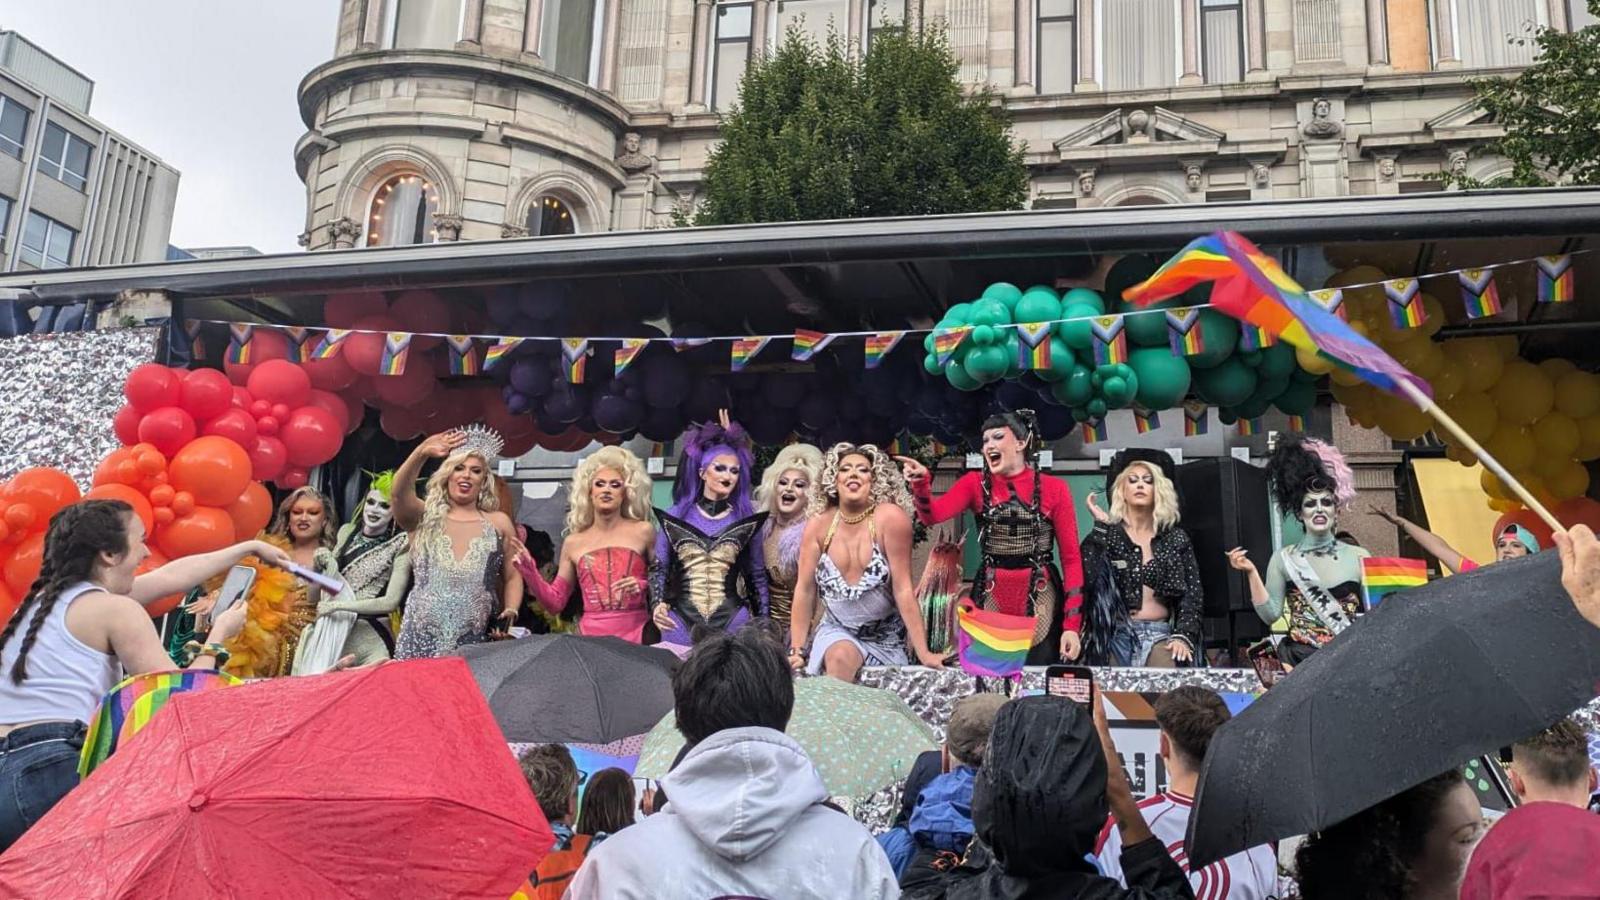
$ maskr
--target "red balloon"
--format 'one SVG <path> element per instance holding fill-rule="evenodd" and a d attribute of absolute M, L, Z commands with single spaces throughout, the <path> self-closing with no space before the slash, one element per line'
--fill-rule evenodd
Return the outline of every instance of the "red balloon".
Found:
<path fill-rule="evenodd" d="M 351 385 L 359 376 L 350 366 L 343 356 L 339 354 L 325 359 L 311 359 L 302 364 L 314 388 L 329 391 L 339 391 Z"/>
<path fill-rule="evenodd" d="M 373 377 L 359 377 L 344 393 L 349 396 L 357 398 L 365 405 L 377 406 L 377 396 Z"/>
<path fill-rule="evenodd" d="M 39 575 L 42 567 L 45 534 L 35 534 L 27 537 L 16 547 L 11 557 L 4 565 L 4 582 L 17 597 L 25 596 Z"/>
<path fill-rule="evenodd" d="M 183 599 L 183 593 L 176 593 L 159 598 L 145 605 L 146 612 L 152 618 L 159 618 L 174 609 Z M 168 560 L 155 549 L 150 549 L 147 557 L 136 567 L 135 574 L 140 575 L 147 574 L 156 570 L 167 564 Z"/>
<path fill-rule="evenodd" d="M 423 290 L 414 290 L 401 293 L 394 301 L 389 310 L 390 315 L 400 322 L 403 330 L 414 332 L 427 332 L 437 334 L 451 334 L 451 315 L 449 306 L 435 292 Z M 440 344 L 442 338 L 419 336 L 412 341 L 413 351 L 429 349 Z"/>
<path fill-rule="evenodd" d="M 278 435 L 280 428 L 280 420 L 273 416 L 267 415 L 258 419 L 256 423 L 258 434 L 262 436 L 274 437 Z"/>
<path fill-rule="evenodd" d="M 537 432 L 531 432 L 527 434 L 506 439 L 502 452 L 503 458 L 517 458 L 526 454 L 536 446 L 538 437 Z"/>
<path fill-rule="evenodd" d="M 373 378 L 377 395 L 384 405 L 398 407 L 414 407 L 422 404 L 429 399 L 438 388 L 438 380 L 426 365 L 409 365 L 400 375 L 380 375 Z"/>
<path fill-rule="evenodd" d="M 361 330 L 345 339 L 342 355 L 353 370 L 362 375 L 376 375 L 380 368 L 384 346 L 385 333 L 402 330 L 400 323 L 391 316 L 385 315 L 365 316 L 352 327 Z"/>
<path fill-rule="evenodd" d="M 202 430 L 203 435 L 223 437 L 230 440 L 242 447 L 253 447 L 258 433 L 255 419 L 246 410 L 235 407 L 230 409 L 206 424 Z"/>
<path fill-rule="evenodd" d="M 276 479 L 287 465 L 287 449 L 281 440 L 270 436 L 262 436 L 257 438 L 255 445 L 249 452 L 252 469 L 252 480 L 264 482 Z"/>
<path fill-rule="evenodd" d="M 123 406 L 113 418 L 113 431 L 120 443 L 126 446 L 138 443 L 138 427 L 143 416 L 133 405 L 129 404 Z"/>
<path fill-rule="evenodd" d="M 265 400 L 252 400 L 248 407 L 248 409 L 252 416 L 258 419 L 272 415 L 272 404 Z"/>
<path fill-rule="evenodd" d="M 234 525 L 232 519 L 225 510 L 207 506 L 197 506 L 189 516 L 174 518 L 173 522 L 157 528 L 156 539 L 157 548 L 170 560 L 222 549 L 234 543 Z"/>
<path fill-rule="evenodd" d="M 247 389 L 241 386 L 235 385 L 233 389 L 232 402 L 232 406 L 246 410 L 250 409 L 254 401 Z"/>
<path fill-rule="evenodd" d="M 253 397 L 275 405 L 281 404 L 293 408 L 303 405 L 311 387 L 309 375 L 297 364 L 282 359 L 262 362 L 251 372 L 246 386 Z"/>
<path fill-rule="evenodd" d="M 440 431 L 461 427 L 481 419 L 483 415 L 483 393 L 473 388 L 450 387 L 436 390 L 424 404 L 425 408 L 433 410 L 432 425 Z"/>
<path fill-rule="evenodd" d="M 1520 508 L 1503 514 L 1495 522 L 1492 534 L 1497 539 L 1510 524 L 1519 525 L 1529 530 L 1543 549 L 1548 549 L 1554 545 L 1551 528 L 1534 512 L 1526 508 Z"/>
<path fill-rule="evenodd" d="M 230 381 L 236 385 L 245 385 L 254 369 L 262 363 L 273 360 L 286 360 L 288 355 L 288 341 L 285 335 L 271 329 L 257 328 L 249 344 L 249 363 L 234 363 L 225 361 L 224 368 Z"/>
<path fill-rule="evenodd" d="M 360 428 L 364 421 L 366 408 L 362 399 L 347 391 L 339 395 L 340 399 L 346 405 L 347 415 L 345 432 L 348 436 Z"/>
<path fill-rule="evenodd" d="M 337 455 L 344 435 L 343 429 L 335 415 L 327 410 L 317 406 L 305 406 L 292 412 L 282 428 L 281 438 L 288 452 L 290 466 L 307 468 L 327 462 Z"/>
<path fill-rule="evenodd" d="M 1600 503 L 1588 497 L 1574 497 L 1561 502 L 1552 512 L 1563 525 L 1570 529 L 1580 523 L 1600 533 Z"/>
<path fill-rule="evenodd" d="M 172 486 L 178 491 L 192 495 L 191 503 L 205 506 L 224 507 L 236 501 L 252 478 L 252 462 L 245 450 L 232 440 L 217 436 L 204 436 L 193 441 L 172 458 L 168 468 Z M 174 500 L 174 510 L 181 518 L 185 513 Z"/>
<path fill-rule="evenodd" d="M 129 374 L 124 386 L 124 393 L 131 405 L 142 413 L 148 413 L 161 408 L 178 405 L 180 394 L 180 381 L 178 373 L 169 367 L 154 363 L 147 363 L 134 368 Z"/>
<path fill-rule="evenodd" d="M 38 514 L 33 507 L 26 503 L 15 502 L 4 508 L 3 519 L 9 530 L 16 533 L 23 534 L 31 530 L 39 518 Z"/>
<path fill-rule="evenodd" d="M 417 410 L 391 407 L 382 409 L 380 416 L 380 426 L 385 434 L 396 440 L 403 441 L 412 439 L 422 434 L 426 426 L 427 418 Z"/>
<path fill-rule="evenodd" d="M 383 294 L 374 292 L 343 292 L 328 295 L 324 301 L 323 318 L 327 325 L 336 328 L 351 328 L 362 318 L 385 313 L 389 307 Z"/>
<path fill-rule="evenodd" d="M 229 409 L 233 400 L 233 386 L 223 372 L 212 369 L 198 369 L 184 373 L 181 384 L 179 405 L 197 421 L 205 421 L 220 415 Z"/>
<path fill-rule="evenodd" d="M 195 438 L 197 429 L 193 417 L 186 411 L 173 405 L 147 413 L 139 425 L 139 441 L 151 443 L 164 456 L 170 457 Z"/>
<path fill-rule="evenodd" d="M 291 407 L 287 404 L 281 403 L 274 403 L 270 414 L 281 422 L 287 419 L 291 411 Z M 309 400 L 309 390 L 307 395 Z"/>
<path fill-rule="evenodd" d="M 7 484 L 4 493 L 5 500 L 12 504 L 25 504 L 33 509 L 36 517 L 35 526 L 42 530 L 59 510 L 81 499 L 81 493 L 75 481 L 66 473 L 54 468 L 38 467 L 22 470 Z"/>
<path fill-rule="evenodd" d="M 13 594 L 3 580 L 0 580 L 0 627 L 7 623 L 19 604 L 19 598 Z"/>
<path fill-rule="evenodd" d="M 279 487 L 288 490 L 293 490 L 304 486 L 308 483 L 309 477 L 307 470 L 299 468 L 288 468 L 276 481 Z"/>
<path fill-rule="evenodd" d="M 235 526 L 234 534 L 236 542 L 255 538 L 267 526 L 273 512 L 272 496 L 265 486 L 258 482 L 250 482 L 237 500 L 226 509 Z"/>
<path fill-rule="evenodd" d="M 155 526 L 153 515 L 153 507 L 145 495 L 130 487 L 119 484 L 98 484 L 85 495 L 86 499 L 114 500 L 123 502 L 132 507 L 135 514 L 143 524 L 147 535 L 152 534 Z"/>
<path fill-rule="evenodd" d="M 338 422 L 341 435 L 348 432 L 350 409 L 343 398 L 331 392 L 313 389 L 307 402 L 306 406 L 319 408 L 328 411 Z"/>

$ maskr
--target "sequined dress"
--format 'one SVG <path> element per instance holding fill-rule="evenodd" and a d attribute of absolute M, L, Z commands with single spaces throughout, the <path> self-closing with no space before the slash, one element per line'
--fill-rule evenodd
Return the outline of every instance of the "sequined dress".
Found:
<path fill-rule="evenodd" d="M 824 658 L 829 647 L 842 640 L 853 644 L 861 653 L 867 666 L 907 666 L 906 629 L 893 597 L 890 568 L 881 547 L 875 544 L 872 557 L 855 584 L 849 583 L 827 552 L 822 553 L 816 571 L 817 595 L 824 612 L 813 639 L 807 669 L 813 673 L 822 673 Z"/>
<path fill-rule="evenodd" d="M 414 584 L 407 598 L 406 609 L 395 652 L 395 659 L 427 658 L 447 655 L 461 645 L 483 642 L 492 615 L 498 607 L 504 557 L 500 534 L 485 516 L 480 519 L 480 533 L 472 539 L 465 554 L 457 560 L 452 539 L 442 528 L 431 536 L 413 535 L 412 564 Z"/>

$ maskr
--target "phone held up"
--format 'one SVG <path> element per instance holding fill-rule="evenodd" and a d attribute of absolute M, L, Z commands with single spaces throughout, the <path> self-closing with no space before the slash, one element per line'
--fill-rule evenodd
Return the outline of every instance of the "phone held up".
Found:
<path fill-rule="evenodd" d="M 239 565 L 232 568 L 219 591 L 217 601 L 211 612 L 211 620 L 215 621 L 233 605 L 246 597 L 253 586 L 257 572 L 253 567 Z"/>
<path fill-rule="evenodd" d="M 1085 708 L 1089 708 L 1094 698 L 1094 679 L 1092 669 L 1085 666 L 1053 665 L 1046 668 L 1045 677 L 1046 691 L 1048 695 L 1064 697 Z"/>

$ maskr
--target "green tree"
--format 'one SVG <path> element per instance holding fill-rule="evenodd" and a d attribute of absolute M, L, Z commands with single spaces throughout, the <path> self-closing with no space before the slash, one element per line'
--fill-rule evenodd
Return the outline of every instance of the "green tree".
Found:
<path fill-rule="evenodd" d="M 1466 187 L 1501 186 L 1543 186 L 1561 183 L 1600 185 L 1600 27 L 1591 26 L 1574 33 L 1545 29 L 1512 40 L 1537 46 L 1537 61 L 1513 78 L 1497 77 L 1474 80 L 1480 104 L 1507 133 L 1485 149 L 1512 162 L 1513 173 L 1490 184 L 1445 175 L 1446 179 Z M 1586 0 L 1590 13 L 1600 15 L 1600 0 Z"/>
<path fill-rule="evenodd" d="M 701 205 L 692 222 L 701 225 L 937 214 L 1020 208 L 1027 196 L 1028 178 L 1020 145 L 1013 140 L 1007 116 L 992 90 L 967 91 L 957 78 L 958 64 L 941 26 L 918 29 L 880 29 L 873 37 L 870 54 L 852 54 L 835 33 L 820 44 L 792 27 L 774 53 L 752 62 L 742 79 L 739 104 L 722 120 L 722 141 L 707 161 Z"/>

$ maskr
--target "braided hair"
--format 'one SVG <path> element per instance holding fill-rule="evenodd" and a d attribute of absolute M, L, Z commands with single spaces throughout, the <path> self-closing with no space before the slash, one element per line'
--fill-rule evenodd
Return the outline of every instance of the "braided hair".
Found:
<path fill-rule="evenodd" d="M 13 683 L 20 686 L 27 677 L 26 661 L 40 630 L 64 590 L 91 578 L 101 553 L 122 554 L 129 550 L 129 521 L 134 509 L 126 503 L 116 500 L 89 500 L 66 507 L 52 517 L 45 539 L 43 562 L 40 574 L 0 635 L 0 648 L 4 648 L 20 629 L 25 618 L 29 621 L 17 658 L 9 674 Z"/>

